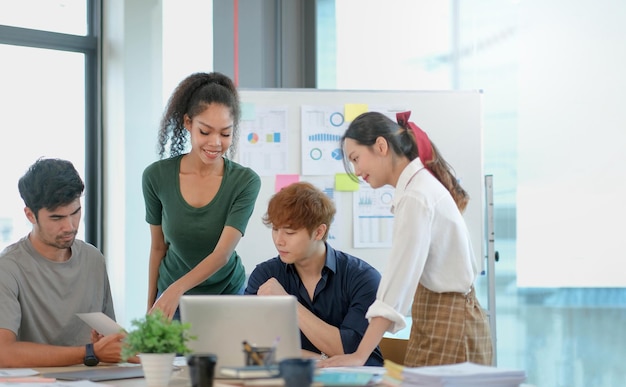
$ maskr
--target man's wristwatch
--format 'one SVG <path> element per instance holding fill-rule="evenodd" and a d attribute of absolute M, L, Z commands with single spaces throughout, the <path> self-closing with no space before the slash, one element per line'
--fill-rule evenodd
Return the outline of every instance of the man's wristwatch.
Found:
<path fill-rule="evenodd" d="M 95 355 L 95 354 L 92 342 L 88 344 L 86 344 L 86 353 L 84 359 L 84 365 L 89 366 L 95 366 L 99 364 L 99 360 Z"/>

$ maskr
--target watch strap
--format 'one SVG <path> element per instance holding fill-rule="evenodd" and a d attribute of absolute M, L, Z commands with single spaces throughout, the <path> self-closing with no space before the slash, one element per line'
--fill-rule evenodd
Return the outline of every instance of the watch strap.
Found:
<path fill-rule="evenodd" d="M 95 352 L 93 347 L 93 343 L 89 343 L 85 345 L 85 350 L 84 365 L 89 366 L 94 366 L 98 364 L 100 360 L 96 357 Z"/>

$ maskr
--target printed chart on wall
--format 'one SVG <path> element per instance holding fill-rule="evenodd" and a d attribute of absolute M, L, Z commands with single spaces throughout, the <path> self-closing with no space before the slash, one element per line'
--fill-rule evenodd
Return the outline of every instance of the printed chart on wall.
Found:
<path fill-rule="evenodd" d="M 353 222 L 354 248 L 364 248 L 368 247 L 379 248 L 391 247 L 393 223 L 394 218 L 391 210 L 394 188 L 390 186 L 386 186 L 376 189 L 371 188 L 367 183 L 361 182 L 358 191 L 353 192 Z"/>
<path fill-rule="evenodd" d="M 344 118 L 344 111 L 343 106 L 302 106 L 301 113 L 302 147 L 302 175 L 326 175 L 344 172 L 343 161 L 342 163 L 343 155 L 340 145 L 340 141 L 341 137 L 347 128 L 347 124 Z"/>
<path fill-rule="evenodd" d="M 341 197 L 335 194 L 334 185 L 334 176 L 318 176 L 314 177 L 308 177 L 301 179 L 312 184 L 322 191 L 334 202 L 336 210 L 342 208 Z M 343 239 L 341 232 L 342 224 L 341 217 L 335 216 L 331 224 L 327 239 L 333 246 L 338 241 Z"/>
<path fill-rule="evenodd" d="M 406 109 L 383 107 L 369 107 L 365 104 L 347 104 L 335 106 L 301 106 L 302 154 L 302 175 L 325 175 L 345 172 L 343 162 L 343 154 L 340 144 L 340 139 L 348 127 L 350 122 L 361 113 L 372 110 L 380 112 L 395 120 L 395 113 Z"/>
<path fill-rule="evenodd" d="M 250 104 L 242 104 L 242 116 L 240 124 L 240 143 L 241 164 L 248 166 L 254 166 L 254 170 L 261 176 L 272 176 L 287 172 L 288 149 L 287 132 L 287 117 L 288 111 L 287 107 L 263 107 Z"/>

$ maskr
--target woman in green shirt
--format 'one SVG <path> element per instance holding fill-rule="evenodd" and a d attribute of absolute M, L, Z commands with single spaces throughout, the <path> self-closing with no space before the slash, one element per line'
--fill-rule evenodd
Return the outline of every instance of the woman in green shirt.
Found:
<path fill-rule="evenodd" d="M 144 170 L 142 184 L 146 210 L 146 221 L 150 224 L 151 242 L 149 268 L 148 312 L 158 308 L 171 318 L 178 318 L 178 304 L 182 294 L 241 294 L 245 284 L 245 269 L 235 249 L 243 235 L 252 212 L 260 189 L 260 177 L 251 169 L 240 165 L 230 159 L 234 154 L 238 136 L 240 109 L 238 92 L 231 79 L 221 73 L 193 73 L 178 85 L 169 100 L 161 122 L 159 134 L 159 159 Z M 166 145 L 169 145 L 169 153 L 166 158 Z"/>

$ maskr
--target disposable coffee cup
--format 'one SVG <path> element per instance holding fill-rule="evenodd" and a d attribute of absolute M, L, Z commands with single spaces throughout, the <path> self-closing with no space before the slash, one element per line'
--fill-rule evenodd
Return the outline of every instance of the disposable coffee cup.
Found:
<path fill-rule="evenodd" d="M 280 377 L 283 378 L 285 387 L 308 387 L 312 386 L 316 366 L 315 365 L 315 360 L 310 358 L 288 358 L 279 362 Z"/>
<path fill-rule="evenodd" d="M 215 354 L 203 353 L 188 355 L 187 361 L 192 387 L 213 387 L 214 374 L 217 357 Z"/>

